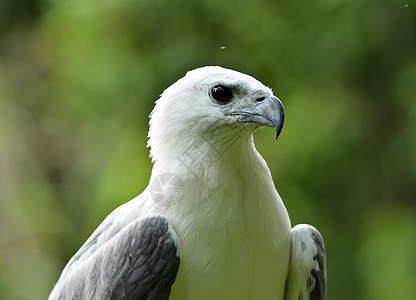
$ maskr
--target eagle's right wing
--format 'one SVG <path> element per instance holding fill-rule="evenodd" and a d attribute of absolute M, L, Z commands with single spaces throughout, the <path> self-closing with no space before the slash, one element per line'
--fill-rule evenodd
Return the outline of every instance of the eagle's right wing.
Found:
<path fill-rule="evenodd" d="M 172 284 L 175 280 L 180 261 L 178 255 L 175 235 L 166 218 L 160 215 L 146 215 L 132 221 L 97 249 L 86 259 L 77 264 L 76 260 L 67 271 L 63 273 L 51 294 L 49 299 L 168 299 L 170 294 Z"/>

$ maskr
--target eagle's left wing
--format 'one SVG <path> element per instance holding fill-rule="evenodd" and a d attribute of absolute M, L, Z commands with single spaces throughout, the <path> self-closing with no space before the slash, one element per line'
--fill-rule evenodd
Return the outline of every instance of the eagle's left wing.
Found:
<path fill-rule="evenodd" d="M 288 277 L 286 285 L 286 295 L 285 300 L 326 300 L 326 253 L 323 238 L 317 229 L 310 225 L 300 224 L 291 229 L 291 253 Z"/>

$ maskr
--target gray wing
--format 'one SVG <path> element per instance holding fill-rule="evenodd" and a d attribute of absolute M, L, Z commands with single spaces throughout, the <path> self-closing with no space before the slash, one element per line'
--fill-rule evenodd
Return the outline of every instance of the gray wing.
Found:
<path fill-rule="evenodd" d="M 167 219 L 159 215 L 148 215 L 131 222 L 100 247 L 87 259 L 78 264 L 73 264 L 70 270 L 66 272 L 64 278 L 60 278 L 49 299 L 163 299 L 168 299 L 178 271 L 180 261 L 177 255 L 177 247 L 174 240 L 175 233 L 169 226 Z"/>
<path fill-rule="evenodd" d="M 286 300 L 296 299 L 297 300 L 326 300 L 326 285 L 327 281 L 326 272 L 326 253 L 323 238 L 317 229 L 309 225 L 301 224 L 294 227 L 291 231 L 291 255 L 286 290 Z"/>
<path fill-rule="evenodd" d="M 308 279 L 308 285 L 311 290 L 310 295 L 311 300 L 322 300 L 326 299 L 326 284 L 327 280 L 326 269 L 326 252 L 322 236 L 319 231 L 314 228 L 310 231 L 315 244 L 316 250 L 316 254 L 313 258 L 315 263 L 313 268 L 310 273 Z"/>

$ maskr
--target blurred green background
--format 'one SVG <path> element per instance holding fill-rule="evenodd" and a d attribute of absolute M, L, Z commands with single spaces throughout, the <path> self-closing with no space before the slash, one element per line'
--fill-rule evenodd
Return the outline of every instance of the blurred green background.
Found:
<path fill-rule="evenodd" d="M 264 129 L 255 134 L 256 145 L 270 166 L 276 185 L 287 207 L 293 223 L 308 222 L 320 229 L 326 241 L 328 264 L 328 299 L 416 299 L 416 2 L 381 0 L 377 1 L 319 0 L 310 1 L 130 0 L 111 1 L 107 0 L 0 0 L 0 299 L 45 299 L 67 261 L 111 210 L 140 193 L 148 183 L 151 167 L 146 146 L 149 113 L 160 93 L 188 70 L 205 65 L 219 65 L 250 74 L 274 89 L 286 107 L 286 123 L 278 142 L 273 141 L 273 129 Z"/>

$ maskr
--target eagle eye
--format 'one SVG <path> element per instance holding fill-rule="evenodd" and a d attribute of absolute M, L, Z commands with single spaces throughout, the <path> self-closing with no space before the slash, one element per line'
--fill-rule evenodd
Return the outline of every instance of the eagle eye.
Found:
<path fill-rule="evenodd" d="M 221 85 L 216 85 L 218 86 L 213 87 L 211 91 L 212 97 L 216 100 L 222 103 L 225 103 L 230 101 L 232 97 L 232 93 L 230 89 L 226 87 Z"/>

